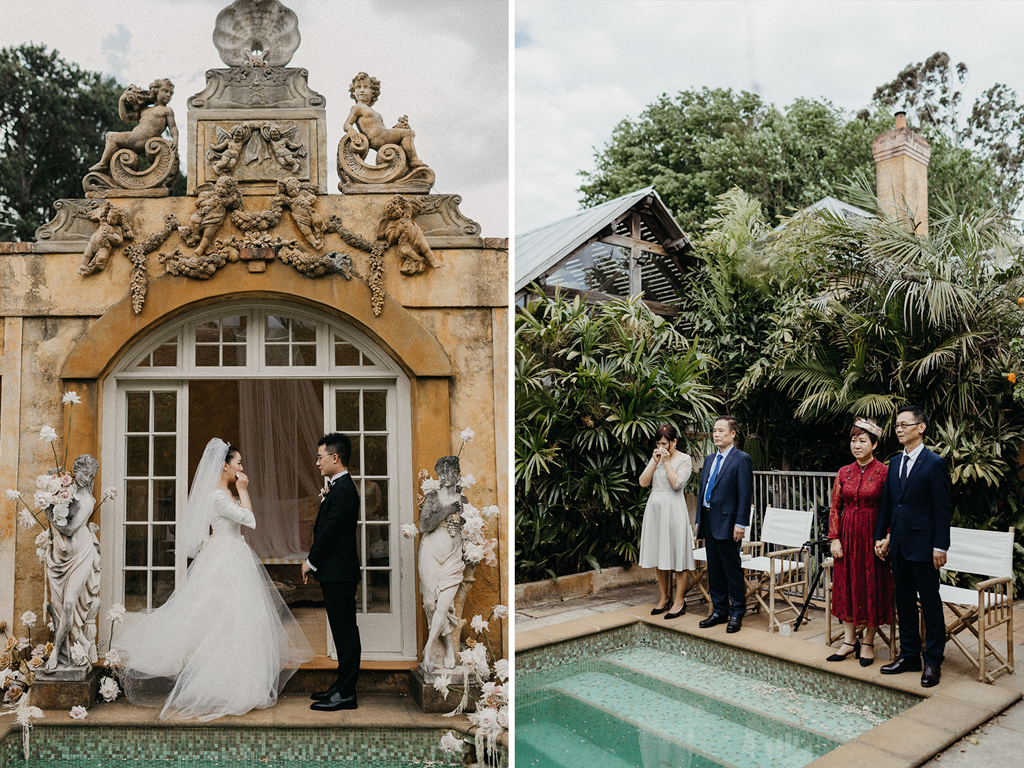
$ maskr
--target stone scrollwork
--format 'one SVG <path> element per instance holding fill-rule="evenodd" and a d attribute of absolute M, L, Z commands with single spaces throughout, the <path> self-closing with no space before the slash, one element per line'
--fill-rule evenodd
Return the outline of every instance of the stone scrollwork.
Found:
<path fill-rule="evenodd" d="M 428 192 L 435 181 L 435 174 L 418 156 L 414 142 L 415 133 L 410 127 L 406 117 L 402 116 L 392 129 L 386 128 L 382 116 L 372 108 L 380 95 L 380 82 L 361 71 L 350 84 L 350 93 L 355 103 L 344 125 L 345 134 L 338 145 L 338 171 L 341 181 L 338 188 L 347 193 L 376 190 L 359 190 L 362 185 L 387 185 L 395 191 Z M 376 150 L 375 164 L 367 163 L 366 159 L 370 149 Z"/>
<path fill-rule="evenodd" d="M 396 194 L 386 205 L 376 231 L 378 240 L 382 240 L 390 246 L 397 246 L 400 261 L 399 270 L 402 274 L 409 276 L 423 273 L 428 265 L 435 269 L 443 267 L 427 243 L 421 228 L 413 221 L 412 217 L 422 212 L 422 208 L 418 202 Z"/>
<path fill-rule="evenodd" d="M 195 257 L 202 257 L 230 211 L 243 208 L 243 200 L 236 181 L 231 176 L 221 176 L 212 189 L 201 192 L 198 196 L 194 213 L 190 217 L 188 226 L 179 227 L 179 234 L 189 247 L 195 247 L 194 253 Z"/>
<path fill-rule="evenodd" d="M 173 95 L 174 86 L 169 80 L 161 79 L 153 82 L 148 90 L 132 85 L 119 98 L 119 115 L 123 121 L 140 123 L 131 132 L 106 132 L 104 152 L 99 162 L 92 166 L 82 182 L 87 197 L 96 198 L 119 196 L 166 196 L 177 177 L 179 164 L 177 151 L 178 133 L 172 110 L 168 105 Z M 149 163 L 145 169 L 141 168 L 141 157 L 144 153 Z M 170 141 L 160 138 L 166 127 L 171 137 Z"/>
<path fill-rule="evenodd" d="M 134 235 L 126 213 L 123 209 L 107 201 L 91 212 L 90 218 L 99 225 L 85 249 L 79 272 L 83 277 L 102 271 L 106 266 L 113 251 L 127 240 L 132 240 Z"/>

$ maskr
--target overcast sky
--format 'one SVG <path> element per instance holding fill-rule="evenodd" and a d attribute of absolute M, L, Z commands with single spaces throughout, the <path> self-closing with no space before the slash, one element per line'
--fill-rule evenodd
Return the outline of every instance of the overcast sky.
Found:
<path fill-rule="evenodd" d="M 435 193 L 462 194 L 461 212 L 481 224 L 483 237 L 508 237 L 509 13 L 506 0 L 283 0 L 297 15 L 302 42 L 288 66 L 308 69 L 310 87 L 327 98 L 329 192 L 337 193 L 336 151 L 350 107 L 349 84 L 356 72 L 365 71 L 382 81 L 382 94 L 375 107 L 390 127 L 404 114 L 415 131 L 418 154 L 436 173 Z M 232 0 L 0 0 L 0 48 L 33 41 L 57 49 L 62 57 L 79 65 L 143 87 L 163 76 L 175 82 L 173 107 L 183 146 L 186 142 L 187 98 L 204 90 L 206 69 L 224 67 L 211 40 L 216 17 Z"/>
<path fill-rule="evenodd" d="M 1024 64 L 1021 60 L 1021 36 L 1024 31 L 1024 2 L 794 1 L 736 1 L 515 0 L 515 233 L 523 233 L 579 210 L 579 170 L 593 170 L 594 149 L 607 143 L 616 124 L 624 118 L 635 118 L 660 95 L 709 86 L 751 91 L 782 108 L 798 97 L 823 98 L 852 113 L 868 105 L 876 87 L 894 79 L 907 64 L 922 62 L 939 49 L 971 69 L 964 102 L 967 114 L 976 97 L 998 81 L 1024 95 Z"/>

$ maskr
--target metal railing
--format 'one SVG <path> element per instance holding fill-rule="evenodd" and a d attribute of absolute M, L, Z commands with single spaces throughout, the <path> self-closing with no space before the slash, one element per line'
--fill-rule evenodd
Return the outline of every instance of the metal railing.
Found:
<path fill-rule="evenodd" d="M 816 512 L 812 527 L 811 540 L 819 540 L 827 538 L 827 517 L 816 514 L 820 506 L 829 507 L 836 472 L 828 472 L 754 471 L 753 510 L 750 536 L 751 540 L 758 540 L 766 508 L 770 506 L 780 508 L 802 510 L 812 509 Z M 811 597 L 820 602 L 825 599 L 824 586 L 821 582 Z M 812 551 L 809 579 L 813 579 L 819 564 Z M 828 557 L 828 549 L 820 548 L 821 557 Z"/>

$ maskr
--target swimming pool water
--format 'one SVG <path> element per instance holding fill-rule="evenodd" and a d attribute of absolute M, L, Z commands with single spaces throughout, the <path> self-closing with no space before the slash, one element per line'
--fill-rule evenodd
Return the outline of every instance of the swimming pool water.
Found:
<path fill-rule="evenodd" d="M 827 679 L 810 682 L 802 672 L 785 679 L 792 665 L 737 649 L 715 650 L 708 641 L 677 635 L 672 639 L 642 625 L 631 643 L 602 643 L 589 654 L 570 648 L 566 662 L 544 666 L 541 654 L 567 652 L 557 646 L 531 651 L 516 676 L 516 765 L 525 768 L 637 768 L 710 768 L 715 765 L 736 768 L 800 768 L 914 704 L 917 698 L 832 676 L 831 685 L 838 688 L 852 684 L 852 695 L 829 695 Z M 872 688 L 882 693 L 876 698 L 869 693 Z M 810 669 L 818 678 L 826 673 Z"/>

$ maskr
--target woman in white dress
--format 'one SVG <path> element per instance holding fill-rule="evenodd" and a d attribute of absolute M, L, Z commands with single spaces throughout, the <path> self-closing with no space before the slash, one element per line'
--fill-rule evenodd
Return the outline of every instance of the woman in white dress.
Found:
<path fill-rule="evenodd" d="M 651 487 L 642 523 L 638 565 L 647 568 L 656 568 L 660 597 L 658 604 L 651 612 L 651 616 L 667 612 L 666 620 L 673 619 L 685 613 L 684 597 L 688 583 L 688 571 L 694 570 L 693 542 L 687 505 L 683 489 L 692 472 L 692 463 L 688 454 L 676 450 L 677 432 L 672 425 L 664 424 L 659 426 L 655 434 L 656 444 L 650 461 L 639 477 L 640 487 Z M 670 606 L 670 573 L 675 571 L 676 579 L 675 597 Z"/>
<path fill-rule="evenodd" d="M 195 476 L 177 541 L 193 561 L 168 601 L 129 629 L 114 645 L 123 660 L 122 683 L 129 700 L 139 705 L 162 706 L 161 719 L 186 719 L 195 717 L 203 721 L 274 705 L 281 690 L 299 665 L 314 658 L 308 642 L 261 563 L 241 535 L 241 526 L 256 528 L 239 450 L 215 438 L 207 446 Z M 234 481 L 240 498 L 236 502 L 227 487 Z"/>

